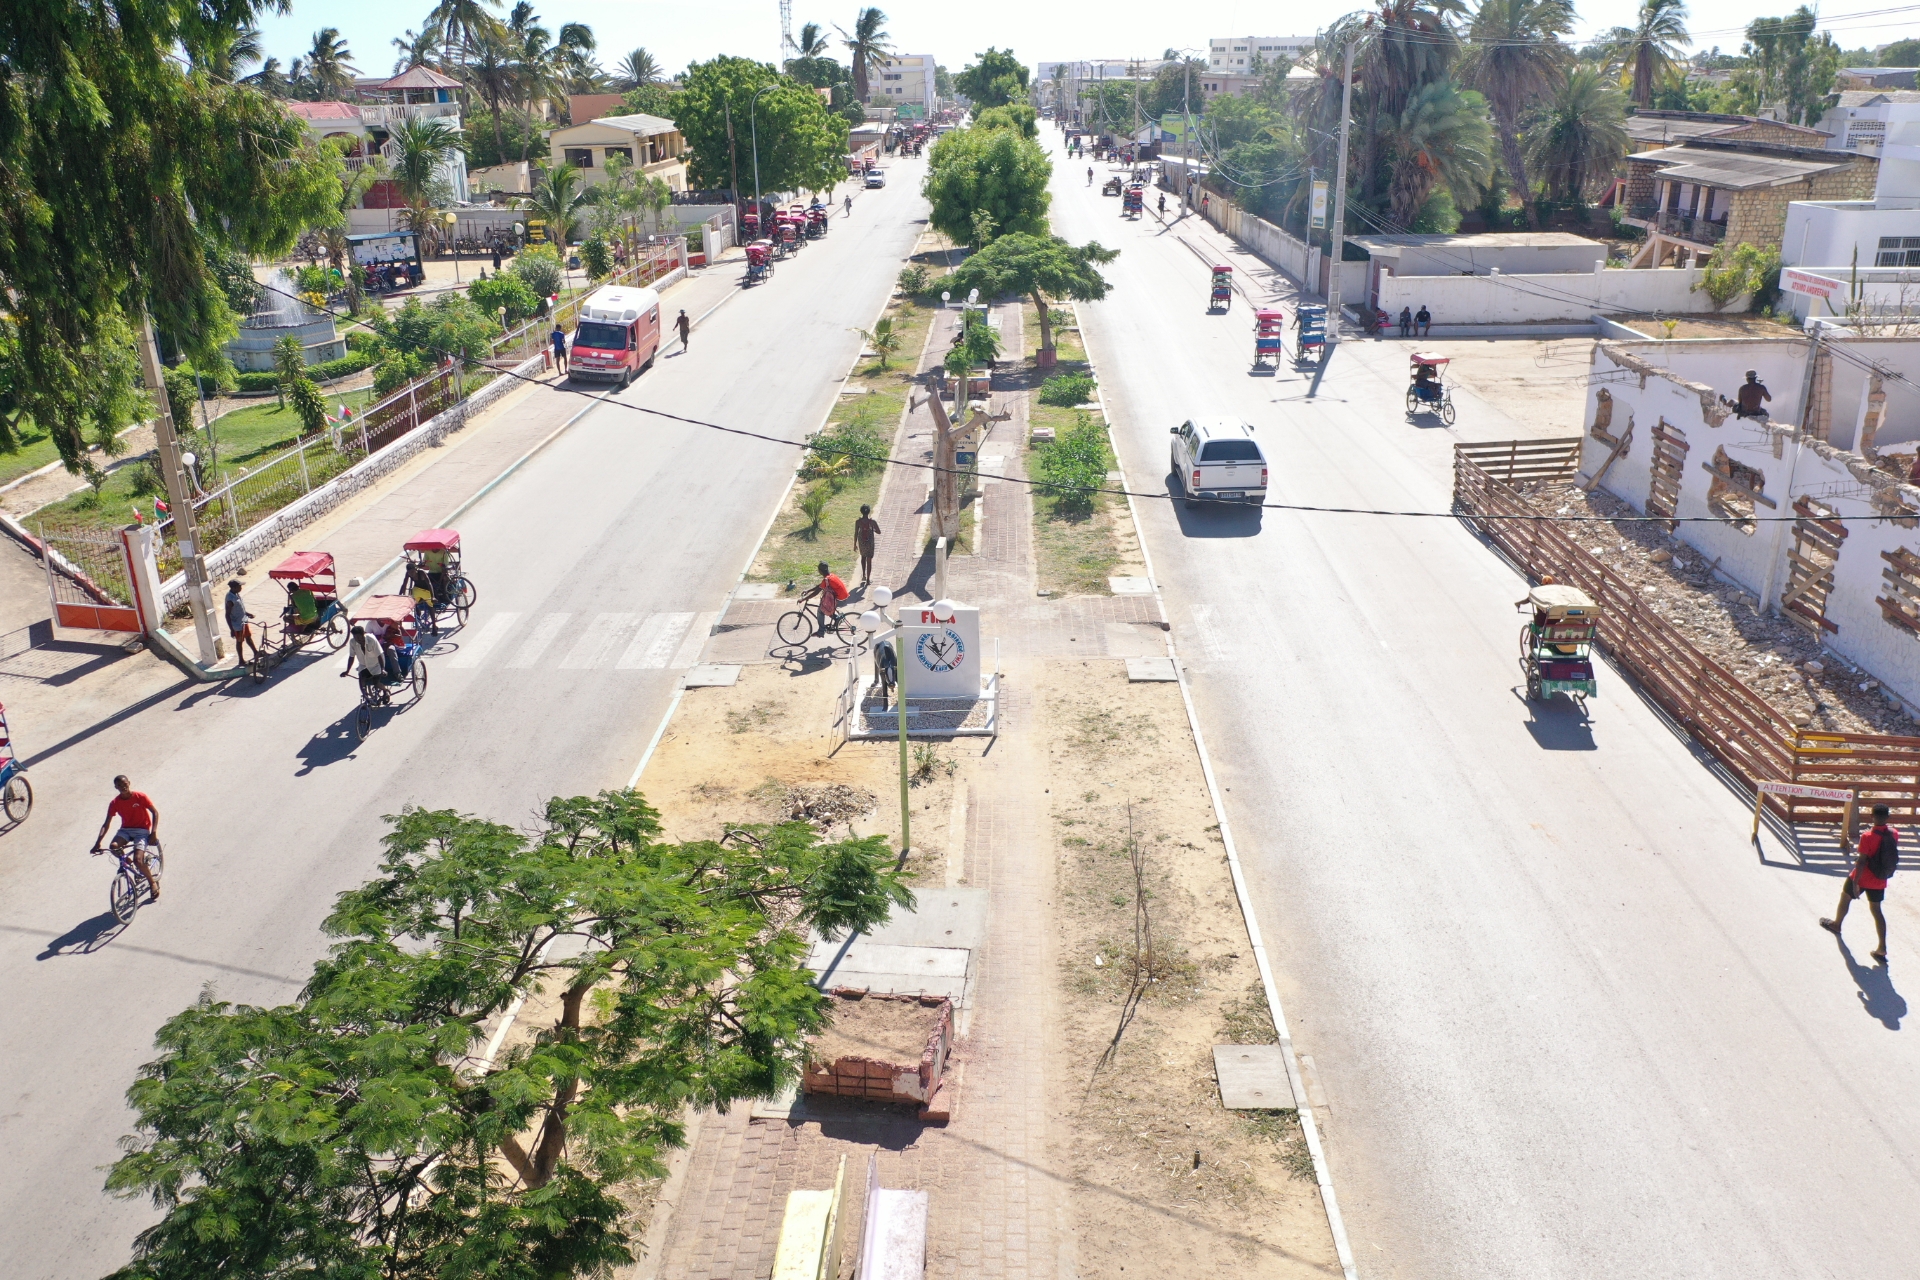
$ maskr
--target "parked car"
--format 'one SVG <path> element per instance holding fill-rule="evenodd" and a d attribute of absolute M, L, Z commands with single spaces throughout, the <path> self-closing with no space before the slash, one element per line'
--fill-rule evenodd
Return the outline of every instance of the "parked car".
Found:
<path fill-rule="evenodd" d="M 883 170 L 875 168 L 867 171 L 864 178 L 864 186 L 868 189 L 884 188 L 886 184 L 885 174 Z"/>
<path fill-rule="evenodd" d="M 1183 494 L 1187 508 L 1197 507 L 1201 502 L 1264 502 L 1268 483 L 1268 465 L 1250 424 L 1231 418 L 1192 419 L 1169 430 L 1172 437 L 1171 462 L 1176 492 Z"/>

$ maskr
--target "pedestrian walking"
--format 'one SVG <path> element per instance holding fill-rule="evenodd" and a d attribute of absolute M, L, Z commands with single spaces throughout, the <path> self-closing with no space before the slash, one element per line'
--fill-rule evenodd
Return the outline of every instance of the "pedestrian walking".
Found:
<path fill-rule="evenodd" d="M 1414 321 L 1410 307 L 1403 306 L 1398 318 L 1400 335 L 1403 339 L 1409 337 Z"/>
<path fill-rule="evenodd" d="M 234 643 L 236 661 L 243 664 L 247 661 L 242 650 L 243 645 L 251 647 L 256 661 L 260 656 L 259 648 L 250 631 L 249 618 L 241 593 L 241 581 L 236 578 L 229 581 L 227 594 L 224 599 L 225 619 Z"/>
<path fill-rule="evenodd" d="M 864 588 L 870 581 L 872 564 L 881 528 L 873 518 L 871 506 L 863 504 L 860 509 L 860 516 L 854 528 L 854 541 L 860 564 L 861 584 Z"/>
<path fill-rule="evenodd" d="M 1416 332 L 1419 336 L 1429 336 L 1431 324 L 1431 315 L 1425 303 L 1414 316 Z"/>
<path fill-rule="evenodd" d="M 1203 194 L 1201 206 L 1203 217 L 1208 217 L 1210 209 L 1210 194 Z"/>
<path fill-rule="evenodd" d="M 1877 930 L 1878 946 L 1871 954 L 1871 959 L 1883 964 L 1887 962 L 1887 936 L 1882 904 L 1889 879 L 1897 868 L 1899 832 L 1887 822 L 1891 810 L 1885 803 L 1873 807 L 1874 825 L 1858 840 L 1856 864 L 1844 883 L 1834 919 L 1820 919 L 1820 925 L 1838 937 L 1852 900 L 1865 895 Z"/>
<path fill-rule="evenodd" d="M 683 308 L 674 322 L 682 344 L 683 353 L 688 349 L 691 321 Z"/>
<path fill-rule="evenodd" d="M 567 337 L 557 320 L 550 334 L 554 367 L 561 372 L 567 372 Z"/>
<path fill-rule="evenodd" d="M 492 264 L 495 275 L 497 276 L 501 268 L 502 262 L 502 256 L 499 248 L 496 244 L 491 252 Z"/>

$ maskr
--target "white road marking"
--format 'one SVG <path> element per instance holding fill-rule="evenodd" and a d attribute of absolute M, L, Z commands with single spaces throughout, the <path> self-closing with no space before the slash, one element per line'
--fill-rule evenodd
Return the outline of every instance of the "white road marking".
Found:
<path fill-rule="evenodd" d="M 572 615 L 567 613 L 555 613 L 544 616 L 507 666 L 511 669 L 524 669 L 533 667 L 547 647 L 566 625 Z"/>
<path fill-rule="evenodd" d="M 672 669 L 686 669 L 696 665 L 718 615 L 715 611 L 695 615 L 685 638 L 669 664 Z"/>
<path fill-rule="evenodd" d="M 626 637 L 638 623 L 640 615 L 629 613 L 602 613 L 597 615 L 571 650 L 559 665 L 562 670 L 585 670 L 597 667 L 609 652 Z"/>
<path fill-rule="evenodd" d="M 493 616 L 471 639 L 462 640 L 458 651 L 449 659 L 448 666 L 455 669 L 469 669 L 478 667 L 511 629 L 521 615 L 516 612 L 504 612 Z"/>
<path fill-rule="evenodd" d="M 616 665 L 621 670 L 654 670 L 666 668 L 695 616 L 688 612 L 660 614 L 650 616 Z"/>

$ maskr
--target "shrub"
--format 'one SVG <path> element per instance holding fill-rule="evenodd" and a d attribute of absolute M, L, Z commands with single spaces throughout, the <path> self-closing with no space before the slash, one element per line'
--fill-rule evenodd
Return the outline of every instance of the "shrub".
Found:
<path fill-rule="evenodd" d="M 1103 484 L 1111 463 L 1105 427 L 1081 411 L 1073 425 L 1054 442 L 1034 447 L 1034 472 L 1036 492 L 1053 498 L 1055 515 L 1073 518 L 1091 514 L 1097 491 Z"/>
<path fill-rule="evenodd" d="M 295 379 L 305 375 L 306 363 L 305 352 L 297 338 L 289 334 L 277 340 L 273 349 L 274 370 L 277 380 L 276 388 L 280 393 L 280 402 L 284 407 L 286 391 Z"/>
<path fill-rule="evenodd" d="M 881 317 L 872 330 L 856 329 L 864 343 L 878 355 L 882 369 L 889 368 L 891 355 L 899 348 L 903 335 L 896 330 L 892 317 Z"/>
<path fill-rule="evenodd" d="M 1777 291 L 1780 268 L 1780 255 L 1778 246 L 1763 247 L 1752 243 L 1743 243 L 1730 252 L 1725 245 L 1715 250 L 1694 289 L 1705 289 L 1718 311 L 1743 294 L 1752 294 L 1751 305 L 1757 307 L 1769 305 Z"/>
<path fill-rule="evenodd" d="M 468 296 L 490 319 L 505 313 L 505 324 L 510 327 L 523 321 L 535 313 L 540 299 L 519 275 L 511 273 L 500 273 L 488 279 L 476 282 L 469 287 Z"/>
<path fill-rule="evenodd" d="M 583 242 L 580 252 L 581 261 L 590 278 L 598 280 L 611 274 L 613 266 L 611 251 L 605 241 L 597 235 Z"/>
<path fill-rule="evenodd" d="M 379 347 L 384 340 L 376 333 L 361 329 L 352 329 L 344 336 L 349 352 L 356 352 L 366 348 Z"/>
<path fill-rule="evenodd" d="M 316 434 L 325 428 L 326 405 L 324 396 L 313 380 L 306 377 L 298 377 L 289 388 L 288 396 L 302 422 L 304 434 Z"/>
<path fill-rule="evenodd" d="M 812 480 L 821 478 L 832 471 L 856 480 L 879 472 L 887 463 L 891 431 L 882 420 L 884 410 L 878 406 L 862 403 L 846 420 L 830 424 L 815 437 L 801 471 L 802 478 Z"/>
<path fill-rule="evenodd" d="M 385 397 L 403 388 L 409 383 L 425 375 L 428 363 L 417 355 L 405 352 L 395 352 L 378 366 L 373 386 L 376 399 Z"/>
<path fill-rule="evenodd" d="M 148 458 L 143 460 L 134 467 L 130 476 L 129 487 L 132 494 L 136 497 L 147 497 L 164 492 L 164 480 L 159 469 L 157 458 Z"/>
<path fill-rule="evenodd" d="M 558 251 L 550 245 L 535 245 L 522 250 L 513 261 L 512 273 L 530 289 L 538 300 L 559 294 L 564 280 L 564 270 Z"/>
<path fill-rule="evenodd" d="M 446 293 L 423 305 L 417 297 L 410 298 L 393 318 L 387 341 L 394 350 L 410 354 L 429 355 L 436 359 L 449 355 L 458 355 L 469 367 L 489 355 L 491 341 L 501 330 L 466 294 Z"/>
<path fill-rule="evenodd" d="M 1043 404 L 1071 408 L 1087 402 L 1094 396 L 1095 382 L 1091 375 L 1083 372 L 1062 373 L 1048 379 L 1043 385 L 1038 396 Z"/>
<path fill-rule="evenodd" d="M 357 350 L 350 350 L 345 357 L 304 368 L 304 375 L 320 383 L 348 376 L 373 366 L 385 354 L 384 347 L 369 345 Z M 276 372 L 243 372 L 232 378 L 230 386 L 222 389 L 235 390 L 244 393 L 257 393 L 278 390 L 281 376 Z"/>
<path fill-rule="evenodd" d="M 822 481 L 811 485 L 798 501 L 799 510 L 807 517 L 808 522 L 797 530 L 802 537 L 812 541 L 821 531 L 824 516 L 834 494 L 834 487 L 830 481 Z"/>
<path fill-rule="evenodd" d="M 901 293 L 910 296 L 919 296 L 927 291 L 931 282 L 931 275 L 927 268 L 918 264 L 910 264 L 900 271 L 897 278 L 897 287 Z"/>

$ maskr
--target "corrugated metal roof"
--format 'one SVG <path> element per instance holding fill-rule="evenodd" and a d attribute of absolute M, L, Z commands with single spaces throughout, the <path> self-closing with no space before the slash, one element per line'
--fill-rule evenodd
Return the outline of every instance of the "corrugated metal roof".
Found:
<path fill-rule="evenodd" d="M 678 126 L 671 120 L 646 114 L 625 115 L 594 118 L 590 123 L 609 126 L 643 135 L 650 135 L 674 132 Z"/>
<path fill-rule="evenodd" d="M 1845 158 L 1826 163 L 1718 150 L 1675 147 L 1628 157 L 1631 162 L 1652 162 L 1661 165 L 1659 176 L 1664 179 L 1732 190 L 1760 189 L 1843 167 L 1850 161 Z"/>

